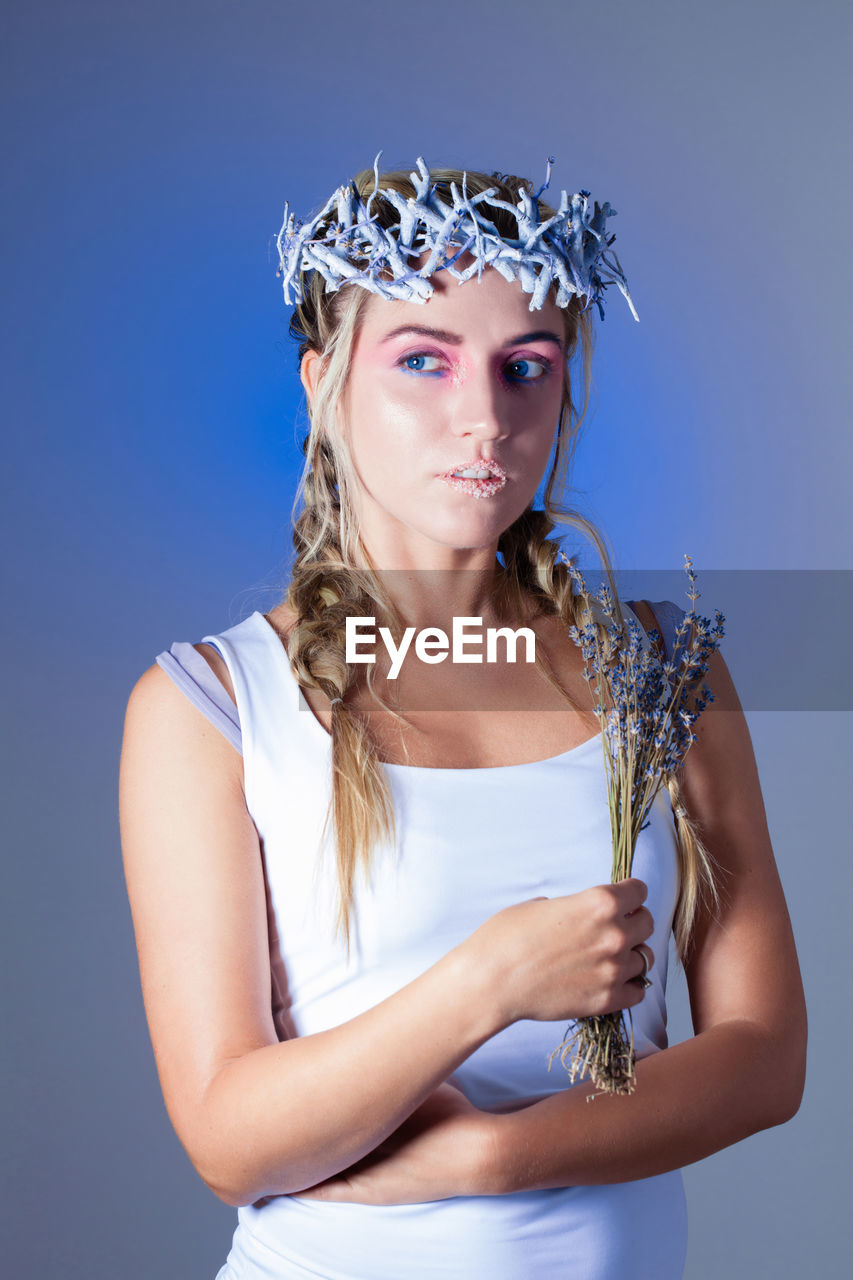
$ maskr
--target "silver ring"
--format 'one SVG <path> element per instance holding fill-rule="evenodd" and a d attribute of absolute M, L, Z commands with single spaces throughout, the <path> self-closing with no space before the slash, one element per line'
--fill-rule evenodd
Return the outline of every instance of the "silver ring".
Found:
<path fill-rule="evenodd" d="M 639 982 L 645 990 L 652 986 L 652 980 L 648 979 L 649 963 L 645 951 L 635 947 L 634 949 L 641 957 L 643 961 L 643 970 L 641 974 L 636 976 L 634 980 Z"/>

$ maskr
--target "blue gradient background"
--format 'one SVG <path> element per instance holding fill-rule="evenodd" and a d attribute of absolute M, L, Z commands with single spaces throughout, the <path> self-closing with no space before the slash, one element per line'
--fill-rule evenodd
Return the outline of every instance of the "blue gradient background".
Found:
<path fill-rule="evenodd" d="M 317 9 L 280 3 L 33 3 L 7 8 L 2 56 L 4 461 L 4 871 L 3 1254 L 10 1276 L 210 1280 L 226 1256 L 236 1214 L 204 1188 L 179 1145 L 162 1103 L 144 1017 L 118 841 L 117 776 L 124 704 L 135 679 L 173 639 L 197 639 L 277 600 L 290 557 L 289 519 L 304 411 L 273 252 L 284 202 L 305 213 L 383 148 L 383 166 L 428 163 L 514 170 L 542 181 L 547 154 L 556 156 L 550 195 L 585 187 L 619 211 L 611 226 L 642 322 L 636 325 L 614 288 L 597 344 L 595 395 L 575 474 L 578 503 L 607 533 L 620 566 L 678 569 L 687 550 L 699 569 L 842 569 L 851 568 L 849 297 L 851 5 L 844 3 L 556 3 L 325 3 Z M 691 1219 L 687 1277 L 830 1274 L 847 1250 L 850 1024 L 837 1005 L 849 1006 L 849 834 L 838 813 L 850 784 L 849 713 L 750 713 L 771 830 L 799 945 L 810 1010 L 810 1079 L 798 1117 L 685 1170 Z M 823 631 L 805 592 L 783 614 L 812 660 L 850 639 Z M 673 984 L 672 1039 L 690 1034 L 682 979 Z"/>

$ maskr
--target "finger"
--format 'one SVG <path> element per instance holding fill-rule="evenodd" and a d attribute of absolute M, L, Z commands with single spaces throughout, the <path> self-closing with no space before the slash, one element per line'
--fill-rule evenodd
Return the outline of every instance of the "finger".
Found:
<path fill-rule="evenodd" d="M 654 964 L 655 959 L 654 954 L 651 948 L 641 943 L 631 949 L 638 955 L 640 962 L 640 967 L 638 971 L 633 974 L 632 980 L 639 982 L 646 988 L 651 985 L 651 981 L 647 976 Z"/>
<path fill-rule="evenodd" d="M 627 917 L 630 921 L 630 926 L 625 928 L 629 946 L 633 947 L 647 941 L 652 935 L 654 931 L 654 919 L 649 909 L 642 905 Z"/>
<path fill-rule="evenodd" d="M 640 879 L 635 877 L 630 877 L 616 882 L 613 886 L 619 897 L 625 914 L 629 914 L 644 903 L 648 895 L 648 885 Z"/>

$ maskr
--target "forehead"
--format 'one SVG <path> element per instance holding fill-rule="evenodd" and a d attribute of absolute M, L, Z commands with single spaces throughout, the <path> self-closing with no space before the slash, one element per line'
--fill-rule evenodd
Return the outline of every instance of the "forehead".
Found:
<path fill-rule="evenodd" d="M 564 333 L 564 311 L 549 297 L 539 310 L 530 311 L 530 296 L 517 280 L 508 281 L 494 268 L 485 266 L 479 278 L 476 272 L 462 283 L 447 270 L 436 271 L 428 278 L 434 291 L 426 302 L 387 299 L 375 294 L 369 294 L 362 316 L 362 330 L 366 339 L 375 339 L 392 330 L 406 324 L 446 328 L 465 337 L 501 341 L 513 334 L 545 329 L 555 331 L 562 341 Z M 466 252 L 453 265 L 463 271 L 475 262 L 472 255 Z M 416 269 L 424 265 L 428 255 L 424 254 L 417 259 L 411 259 L 411 266 Z"/>

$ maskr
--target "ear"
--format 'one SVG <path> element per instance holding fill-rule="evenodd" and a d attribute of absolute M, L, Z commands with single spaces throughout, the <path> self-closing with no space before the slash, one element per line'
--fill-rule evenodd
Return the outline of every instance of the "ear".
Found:
<path fill-rule="evenodd" d="M 310 406 L 313 399 L 320 367 L 321 355 L 315 350 L 309 349 L 304 356 L 300 364 L 300 379 Z"/>

